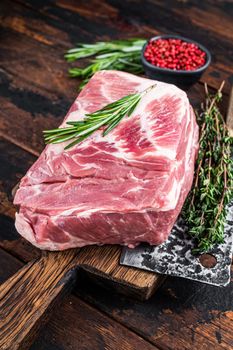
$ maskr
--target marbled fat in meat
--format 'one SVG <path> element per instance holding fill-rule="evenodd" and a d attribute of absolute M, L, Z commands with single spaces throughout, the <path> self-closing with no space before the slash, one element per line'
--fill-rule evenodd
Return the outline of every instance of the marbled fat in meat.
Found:
<path fill-rule="evenodd" d="M 19 233 L 33 244 L 42 249 L 59 250 L 93 244 L 120 244 L 132 247 L 142 242 L 153 244 L 159 244 L 166 240 L 176 220 L 192 184 L 195 158 L 198 146 L 198 129 L 193 111 L 185 93 L 173 85 L 158 82 L 117 71 L 103 71 L 96 73 L 77 98 L 64 119 L 62 126 L 65 126 L 66 121 L 82 120 L 85 114 L 93 112 L 114 101 L 128 94 L 141 91 L 154 84 L 157 86 L 146 94 L 130 117 L 125 117 L 117 127 L 104 138 L 99 130 L 83 142 L 64 152 L 65 143 L 48 145 L 22 180 L 15 197 L 15 204 L 19 206 L 19 211 L 16 215 L 16 227 Z"/>

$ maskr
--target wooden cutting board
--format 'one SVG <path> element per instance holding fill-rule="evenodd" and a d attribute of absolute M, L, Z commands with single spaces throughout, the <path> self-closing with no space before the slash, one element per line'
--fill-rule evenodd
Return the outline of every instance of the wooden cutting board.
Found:
<path fill-rule="evenodd" d="M 100 247 L 92 246 L 80 249 L 72 249 L 62 252 L 43 252 L 41 257 L 27 264 L 8 280 L 0 286 L 0 350 L 23 350 L 28 349 L 34 340 L 39 330 L 45 323 L 48 319 L 54 306 L 58 306 L 62 296 L 71 290 L 74 283 L 78 282 L 78 270 L 83 269 L 89 273 L 100 283 L 103 282 L 107 286 L 127 294 L 136 296 L 142 299 L 147 299 L 163 281 L 164 277 L 153 273 L 118 265 L 121 252 L 120 246 L 104 246 Z"/>

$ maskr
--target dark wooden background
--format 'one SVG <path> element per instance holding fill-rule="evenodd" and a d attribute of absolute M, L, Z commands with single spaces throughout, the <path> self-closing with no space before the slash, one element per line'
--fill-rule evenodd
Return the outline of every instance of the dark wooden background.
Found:
<path fill-rule="evenodd" d="M 127 37 L 149 37 L 158 33 L 179 33 L 203 43 L 212 52 L 213 60 L 211 66 L 199 82 L 188 92 L 193 105 L 198 106 L 203 99 L 203 82 L 207 82 L 212 89 L 218 88 L 222 80 L 226 80 L 224 91 L 224 100 L 226 105 L 230 87 L 233 82 L 233 1 L 198 0 L 136 1 L 119 1 L 115 0 L 103 1 L 41 0 L 35 1 L 23 0 L 11 1 L 1 0 L 0 7 L 0 197 L 0 283 L 16 272 L 24 263 L 41 253 L 19 237 L 14 228 L 14 216 L 15 210 L 12 204 L 11 190 L 34 161 L 44 146 L 41 131 L 58 125 L 77 94 L 78 81 L 67 78 L 68 65 L 63 58 L 63 53 L 78 42 L 89 42 Z M 54 313 L 49 323 L 43 330 L 30 350 L 92 350 L 113 349 L 117 350 L 146 349 L 180 350 L 187 349 L 233 349 L 233 282 L 227 288 L 218 288 L 176 278 L 168 278 L 164 284 L 149 301 L 141 302 L 128 298 L 99 286 L 87 275 L 80 273 L 79 282 L 73 294 L 65 299 L 63 303 Z"/>

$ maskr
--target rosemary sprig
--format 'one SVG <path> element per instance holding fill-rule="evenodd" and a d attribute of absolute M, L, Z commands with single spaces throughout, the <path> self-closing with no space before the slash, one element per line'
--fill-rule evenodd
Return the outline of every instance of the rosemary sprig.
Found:
<path fill-rule="evenodd" d="M 118 70 L 122 70 L 130 72 L 135 74 L 139 74 L 143 72 L 143 69 L 140 60 L 140 55 L 137 53 L 132 53 L 112 52 L 114 53 L 105 54 L 98 56 L 92 60 L 90 64 L 83 68 L 74 67 L 69 69 L 69 73 L 71 77 L 77 77 L 82 79 L 82 82 L 79 88 L 82 89 L 89 80 L 97 71 L 104 70 L 111 70 L 109 69 Z"/>
<path fill-rule="evenodd" d="M 88 57 L 107 53 L 120 52 L 124 52 L 128 53 L 141 51 L 143 45 L 145 44 L 146 40 L 142 39 L 134 38 L 135 39 L 116 40 L 108 42 L 97 42 L 93 44 L 81 44 L 83 43 L 78 44 L 78 47 L 68 50 L 65 55 L 66 61 L 72 62 L 79 59 Z"/>
<path fill-rule="evenodd" d="M 46 144 L 47 143 L 59 143 L 71 140 L 74 140 L 66 146 L 65 149 L 68 149 L 79 143 L 88 137 L 92 134 L 98 129 L 103 128 L 103 136 L 107 135 L 110 131 L 116 127 L 125 116 L 130 116 L 133 112 L 140 101 L 145 94 L 152 89 L 156 85 L 152 85 L 144 91 L 128 95 L 114 102 L 107 105 L 101 109 L 92 113 L 86 114 L 84 119 L 82 121 L 78 121 L 66 122 L 70 126 L 63 128 L 58 128 L 56 129 L 43 131 Z"/>
<path fill-rule="evenodd" d="M 76 48 L 70 50 L 65 54 L 65 58 L 70 62 L 84 58 L 95 56 L 87 66 L 83 68 L 79 67 L 70 68 L 69 73 L 71 77 L 77 77 L 82 79 L 82 83 L 80 86 L 81 89 L 97 71 L 114 69 L 115 70 L 122 70 L 136 74 L 142 73 L 143 69 L 140 58 L 142 48 L 146 41 L 147 40 L 141 39 L 128 39 L 124 40 L 117 40 L 109 42 L 98 42 L 94 44 L 81 44 Z"/>
<path fill-rule="evenodd" d="M 221 92 L 224 84 L 223 83 L 215 96 L 211 96 L 208 91 L 207 86 L 205 86 L 206 94 L 206 100 L 203 112 L 198 118 L 198 122 L 200 126 L 200 138 L 199 143 L 200 145 L 194 178 L 193 187 L 186 201 L 183 212 L 185 218 L 189 227 L 189 233 L 197 240 L 197 248 L 193 251 L 197 253 L 209 251 L 216 244 L 221 244 L 224 240 L 224 226 L 227 214 L 226 207 L 230 202 L 233 197 L 233 161 L 231 157 L 231 146 L 233 143 L 233 139 L 228 136 L 227 127 L 218 106 L 222 96 Z"/>

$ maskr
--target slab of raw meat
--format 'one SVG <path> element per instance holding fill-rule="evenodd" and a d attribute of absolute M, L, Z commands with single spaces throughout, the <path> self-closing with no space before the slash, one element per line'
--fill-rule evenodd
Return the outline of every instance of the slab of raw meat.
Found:
<path fill-rule="evenodd" d="M 158 82 L 117 71 L 101 71 L 94 76 L 78 96 L 69 111 L 62 125 L 65 126 L 66 121 L 82 120 L 85 114 L 96 111 L 111 102 L 115 101 L 128 94 L 141 91 L 156 83 L 156 87 L 145 95 L 132 115 L 124 118 L 116 128 L 105 137 L 98 131 L 81 143 L 64 152 L 65 143 L 47 146 L 38 159 L 23 178 L 15 197 L 15 204 L 19 206 L 19 211 L 16 215 L 16 227 L 19 233 L 33 244 L 42 249 L 59 250 L 93 244 L 120 244 L 132 247 L 144 241 L 154 245 L 159 244 L 166 240 L 176 220 L 192 184 L 195 158 L 198 146 L 198 129 L 194 114 L 185 93 L 173 85 Z"/>

